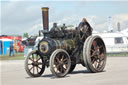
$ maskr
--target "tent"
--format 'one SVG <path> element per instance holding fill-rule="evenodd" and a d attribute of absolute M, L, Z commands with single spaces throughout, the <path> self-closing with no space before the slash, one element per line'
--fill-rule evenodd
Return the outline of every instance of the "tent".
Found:
<path fill-rule="evenodd" d="M 0 39 L 1 43 L 1 54 L 7 55 L 9 52 L 10 43 L 13 43 L 13 41 L 9 39 Z"/>

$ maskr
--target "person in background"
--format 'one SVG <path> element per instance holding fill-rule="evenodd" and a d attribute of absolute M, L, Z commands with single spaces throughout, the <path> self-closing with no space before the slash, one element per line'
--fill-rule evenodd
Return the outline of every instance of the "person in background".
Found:
<path fill-rule="evenodd" d="M 17 53 L 17 49 L 16 42 L 16 38 L 14 36 L 13 41 L 13 48 L 14 54 Z"/>
<path fill-rule="evenodd" d="M 9 56 L 11 56 L 12 52 L 14 57 L 13 45 L 13 43 L 10 43 L 10 49 Z"/>
<path fill-rule="evenodd" d="M 16 52 L 17 54 L 17 50 L 15 42 L 13 44 L 13 50 L 14 56 Z"/>

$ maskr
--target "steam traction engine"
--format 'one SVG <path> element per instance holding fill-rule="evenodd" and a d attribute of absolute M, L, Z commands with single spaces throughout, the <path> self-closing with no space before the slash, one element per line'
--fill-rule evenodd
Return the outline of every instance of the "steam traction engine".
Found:
<path fill-rule="evenodd" d="M 43 25 L 44 31 L 43 29 L 44 38 L 38 43 L 37 50 L 33 50 L 33 51 L 29 53 L 25 60 L 25 69 L 29 76 L 33 77 L 37 77 L 41 76 L 44 71 L 46 66 L 49 67 L 50 65 L 50 69 L 53 74 L 57 77 L 63 77 L 67 74 L 73 71 L 76 65 L 77 64 L 81 64 L 85 67 L 91 72 L 99 72 L 103 71 L 104 68 L 106 63 L 106 50 L 105 45 L 102 39 L 98 36 L 91 36 L 87 37 L 83 43 L 78 43 L 82 39 L 78 39 L 81 37 L 78 37 L 79 33 L 77 33 L 77 30 L 57 30 L 53 32 L 49 31 L 48 30 L 49 27 L 48 26 L 49 21 L 48 20 L 48 8 L 42 8 L 43 20 Z M 87 33 L 83 31 L 83 37 Z"/>

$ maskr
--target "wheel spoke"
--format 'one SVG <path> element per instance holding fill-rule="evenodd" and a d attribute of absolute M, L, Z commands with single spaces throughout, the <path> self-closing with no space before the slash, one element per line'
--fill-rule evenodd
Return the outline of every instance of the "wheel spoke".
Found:
<path fill-rule="evenodd" d="M 36 61 L 38 62 L 41 58 L 38 58 Z"/>
<path fill-rule="evenodd" d="M 104 55 L 103 53 L 100 55 L 99 56 L 100 61 L 104 60 Z"/>
<path fill-rule="evenodd" d="M 41 68 L 38 66 L 39 69 L 43 69 Z"/>
<path fill-rule="evenodd" d="M 102 65 L 101 64 L 101 60 L 97 67 L 97 69 L 101 67 Z"/>
<path fill-rule="evenodd" d="M 90 57 L 93 57 L 95 55 L 96 51 L 94 51 Z"/>
<path fill-rule="evenodd" d="M 98 68 L 97 67 L 99 63 L 98 59 L 94 58 L 92 62 L 92 63 L 94 66 L 94 68 Z"/>
<path fill-rule="evenodd" d="M 61 62 L 64 58 L 64 55 L 62 55 Z"/>
<path fill-rule="evenodd" d="M 59 65 L 60 67 L 59 63 L 57 66 L 56 64 L 56 68 L 59 69 Z"/>
<path fill-rule="evenodd" d="M 37 73 L 39 73 L 38 69 L 38 65 L 36 68 L 37 69 Z"/>
<path fill-rule="evenodd" d="M 103 65 L 101 63 L 104 59 L 104 54 L 102 52 L 102 54 L 98 56 L 100 56 L 99 60 L 99 64 L 98 64 L 97 68 L 99 68 Z"/>
<path fill-rule="evenodd" d="M 68 65 L 66 64 L 62 64 L 65 65 L 65 66 L 67 70 Z"/>
<path fill-rule="evenodd" d="M 104 46 L 100 45 L 102 46 L 99 46 L 99 50 L 100 49 Z"/>
<path fill-rule="evenodd" d="M 56 61 L 53 63 L 56 65 L 59 63 Z"/>
<path fill-rule="evenodd" d="M 59 65 L 55 65 L 56 71 L 57 73 L 59 70 L 60 65 L 58 64 Z"/>
<path fill-rule="evenodd" d="M 98 46 L 95 48 L 95 52 L 96 51 L 101 48 L 102 48 L 102 46 Z"/>
<path fill-rule="evenodd" d="M 61 61 L 59 59 L 59 58 L 56 57 L 57 62 Z"/>
<path fill-rule="evenodd" d="M 33 66 L 33 75 L 35 72 L 35 66 Z"/>
<path fill-rule="evenodd" d="M 60 72 L 63 73 L 63 69 L 60 65 Z"/>
<path fill-rule="evenodd" d="M 29 70 L 31 71 L 32 70 L 34 66 L 32 66 Z"/>
<path fill-rule="evenodd" d="M 63 74 L 66 70 L 62 65 L 61 69 L 62 67 L 62 72 Z"/>
<path fill-rule="evenodd" d="M 92 52 L 96 51 L 92 49 L 91 49 Z"/>
<path fill-rule="evenodd" d="M 95 60 L 94 56 L 93 59 L 91 59 L 92 64 L 94 64 Z"/>
<path fill-rule="evenodd" d="M 95 60 L 94 65 L 95 69 L 97 66 L 97 62 Z"/>
<path fill-rule="evenodd" d="M 93 49 L 95 50 L 91 49 L 92 53 L 90 57 L 94 57 L 92 56 L 96 55 L 97 49 Z"/>
<path fill-rule="evenodd" d="M 66 57 L 65 60 L 64 58 L 62 62 L 64 62 L 68 60 Z"/>
<path fill-rule="evenodd" d="M 63 66 L 63 70 L 65 73 L 66 70 Z"/>
<path fill-rule="evenodd" d="M 103 65 L 101 63 L 104 59 L 104 54 L 102 52 L 101 56 L 100 54 L 98 60 L 99 60 L 97 68 L 98 69 Z"/>
<path fill-rule="evenodd" d="M 35 61 L 33 59 L 29 57 L 29 61 L 30 59 L 33 63 Z"/>

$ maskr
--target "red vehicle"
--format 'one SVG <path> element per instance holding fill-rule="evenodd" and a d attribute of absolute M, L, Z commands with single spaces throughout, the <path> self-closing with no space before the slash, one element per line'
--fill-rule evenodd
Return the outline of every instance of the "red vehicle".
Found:
<path fill-rule="evenodd" d="M 16 47 L 14 47 L 17 52 L 23 52 L 24 50 L 24 45 L 22 43 L 22 37 L 20 36 L 12 36 L 2 35 L 1 37 L 0 35 L 0 39 L 8 39 L 13 40 L 13 42 L 15 46 Z"/>

